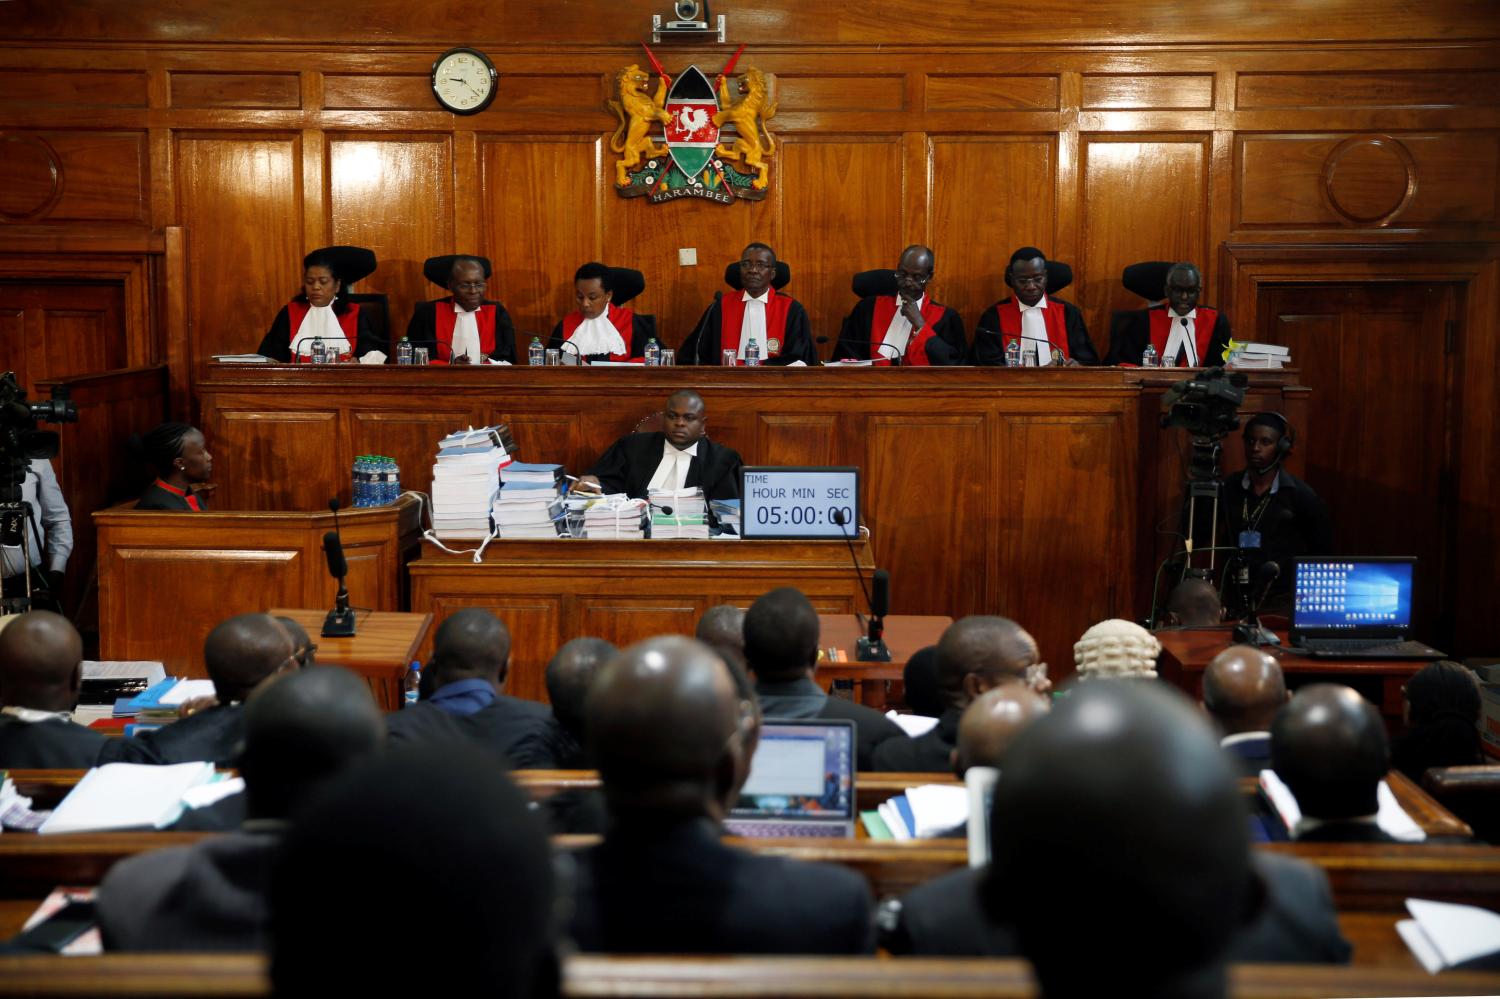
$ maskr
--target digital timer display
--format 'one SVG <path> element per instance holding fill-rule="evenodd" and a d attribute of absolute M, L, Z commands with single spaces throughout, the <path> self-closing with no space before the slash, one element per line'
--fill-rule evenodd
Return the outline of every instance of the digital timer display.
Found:
<path fill-rule="evenodd" d="M 859 519 L 859 470 L 854 467 L 763 467 L 743 468 L 742 486 L 741 535 L 746 538 L 779 539 L 824 539 L 857 538 Z"/>

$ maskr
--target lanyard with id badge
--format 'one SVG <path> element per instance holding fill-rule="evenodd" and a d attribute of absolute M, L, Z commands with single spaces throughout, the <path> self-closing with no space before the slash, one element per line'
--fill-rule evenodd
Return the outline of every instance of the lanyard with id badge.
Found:
<path fill-rule="evenodd" d="M 1259 524 L 1265 513 L 1274 494 L 1268 491 L 1260 500 L 1256 507 L 1252 519 L 1247 497 L 1242 503 L 1242 519 L 1248 526 L 1239 533 L 1239 547 L 1243 549 L 1260 549 L 1262 540 L 1262 536 L 1258 529 Z"/>

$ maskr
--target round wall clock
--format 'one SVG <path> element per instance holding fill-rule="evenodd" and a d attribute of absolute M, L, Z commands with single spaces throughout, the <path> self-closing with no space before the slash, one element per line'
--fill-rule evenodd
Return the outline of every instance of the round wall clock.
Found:
<path fill-rule="evenodd" d="M 470 115 L 484 110 L 495 97 L 498 87 L 498 74 L 488 57 L 478 50 L 465 47 L 456 47 L 442 54 L 433 64 L 431 76 L 432 89 L 437 100 L 443 108 L 455 114 Z"/>

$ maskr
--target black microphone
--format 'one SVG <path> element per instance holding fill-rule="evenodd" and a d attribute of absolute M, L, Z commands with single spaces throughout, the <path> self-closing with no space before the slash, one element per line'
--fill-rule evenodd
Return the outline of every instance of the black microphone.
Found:
<path fill-rule="evenodd" d="M 574 366 L 585 366 L 587 363 L 578 347 L 569 340 L 563 339 L 559 348 L 565 352 L 571 349 L 575 359 L 573 363 Z"/>
<path fill-rule="evenodd" d="M 890 651 L 883 640 L 883 619 L 889 611 L 889 572 L 878 568 L 873 574 L 869 621 L 866 635 L 856 642 L 856 661 L 869 662 L 889 662 L 892 658 Z"/>
<path fill-rule="evenodd" d="M 1269 594 L 1270 588 L 1280 574 L 1280 567 L 1274 560 L 1268 560 L 1255 568 L 1249 592 L 1251 598 L 1247 601 L 1246 616 L 1233 630 L 1234 641 L 1257 646 L 1279 645 L 1281 640 L 1261 624 L 1258 615 L 1259 608 Z"/>
<path fill-rule="evenodd" d="M 694 365 L 703 366 L 702 337 L 709 316 L 722 300 L 723 292 L 721 290 L 714 293 L 714 304 L 703 314 L 693 332 L 688 339 L 699 338 L 693 342 L 695 346 L 694 355 Z"/>
<path fill-rule="evenodd" d="M 893 345 L 887 343 L 883 341 L 875 349 L 883 354 L 888 348 L 892 355 L 888 358 L 893 366 L 900 366 L 902 363 L 902 355 L 900 350 Z"/>
<path fill-rule="evenodd" d="M 648 500 L 648 507 L 658 510 L 665 516 L 672 516 L 676 510 L 673 506 L 652 503 Z"/>
<path fill-rule="evenodd" d="M 329 531 L 323 536 L 323 545 L 330 575 L 338 581 L 339 586 L 334 607 L 327 615 L 321 632 L 322 637 L 353 637 L 355 633 L 355 615 L 349 604 L 349 596 L 345 583 L 347 564 L 339 534 L 335 531 Z"/>

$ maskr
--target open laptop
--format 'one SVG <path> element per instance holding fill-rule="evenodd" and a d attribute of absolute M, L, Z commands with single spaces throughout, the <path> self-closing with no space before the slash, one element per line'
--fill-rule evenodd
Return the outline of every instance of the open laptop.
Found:
<path fill-rule="evenodd" d="M 1294 597 L 1290 628 L 1291 646 L 1316 658 L 1437 660 L 1445 657 L 1442 652 L 1408 638 L 1412 618 L 1415 557 L 1327 557 L 1295 560 Z"/>
<path fill-rule="evenodd" d="M 854 837 L 856 816 L 855 771 L 855 729 L 852 720 L 764 720 L 748 778 L 724 828 L 728 834 L 749 837 Z"/>

